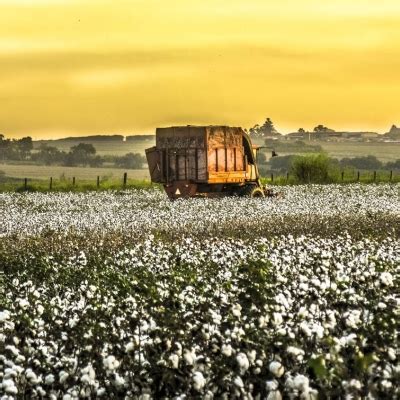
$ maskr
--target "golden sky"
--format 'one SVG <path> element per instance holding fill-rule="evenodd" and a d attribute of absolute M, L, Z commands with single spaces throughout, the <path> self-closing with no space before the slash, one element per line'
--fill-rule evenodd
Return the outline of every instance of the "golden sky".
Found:
<path fill-rule="evenodd" d="M 163 0 L 0 0 L 0 132 L 8 136 L 18 137 L 29 134 L 36 138 L 51 138 L 73 135 L 110 133 L 133 134 L 153 133 L 155 127 L 173 124 L 224 124 L 250 127 L 270 116 L 280 131 L 286 132 L 300 128 L 311 129 L 320 123 L 336 129 L 362 129 L 386 132 L 393 123 L 400 124 L 400 0 Z"/>

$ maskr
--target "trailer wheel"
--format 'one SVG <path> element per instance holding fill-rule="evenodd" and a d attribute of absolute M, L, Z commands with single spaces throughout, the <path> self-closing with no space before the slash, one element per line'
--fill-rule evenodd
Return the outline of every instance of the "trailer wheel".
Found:
<path fill-rule="evenodd" d="M 243 188 L 241 195 L 245 197 L 259 198 L 264 197 L 265 197 L 264 192 L 260 187 L 253 185 L 248 185 Z"/>

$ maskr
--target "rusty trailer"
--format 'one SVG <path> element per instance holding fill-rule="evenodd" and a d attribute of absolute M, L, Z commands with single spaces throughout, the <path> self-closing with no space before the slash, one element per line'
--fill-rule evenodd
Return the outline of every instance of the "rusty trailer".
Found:
<path fill-rule="evenodd" d="M 252 146 L 250 138 L 242 128 L 223 126 L 177 126 L 179 127 L 157 128 L 156 133 L 156 146 L 145 150 L 152 182 L 163 184 L 167 194 L 172 199 L 184 197 L 204 196 L 215 197 L 219 196 L 236 195 L 256 197 L 263 197 L 266 193 L 260 182 L 256 159 L 257 147 Z"/>

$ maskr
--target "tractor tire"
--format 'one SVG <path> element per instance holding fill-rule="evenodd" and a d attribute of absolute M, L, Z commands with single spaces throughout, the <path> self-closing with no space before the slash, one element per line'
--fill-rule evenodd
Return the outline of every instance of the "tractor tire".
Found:
<path fill-rule="evenodd" d="M 264 191 L 259 187 L 254 185 L 248 185 L 244 187 L 241 193 L 241 196 L 254 198 L 258 198 L 265 197 Z"/>

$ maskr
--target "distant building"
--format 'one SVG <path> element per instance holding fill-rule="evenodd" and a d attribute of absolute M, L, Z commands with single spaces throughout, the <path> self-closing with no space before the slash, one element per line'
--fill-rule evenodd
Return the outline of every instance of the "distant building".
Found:
<path fill-rule="evenodd" d="M 293 132 L 286 135 L 284 139 L 290 140 L 313 141 L 313 140 L 326 141 L 377 141 L 383 137 L 375 132 L 362 132 L 339 131 L 328 130 L 326 131 L 315 131 L 311 132 L 307 131 L 303 131 Z"/>
<path fill-rule="evenodd" d="M 396 140 L 400 140 L 400 128 L 393 124 L 389 132 L 385 133 L 385 135 L 384 135 L 386 139 Z"/>

